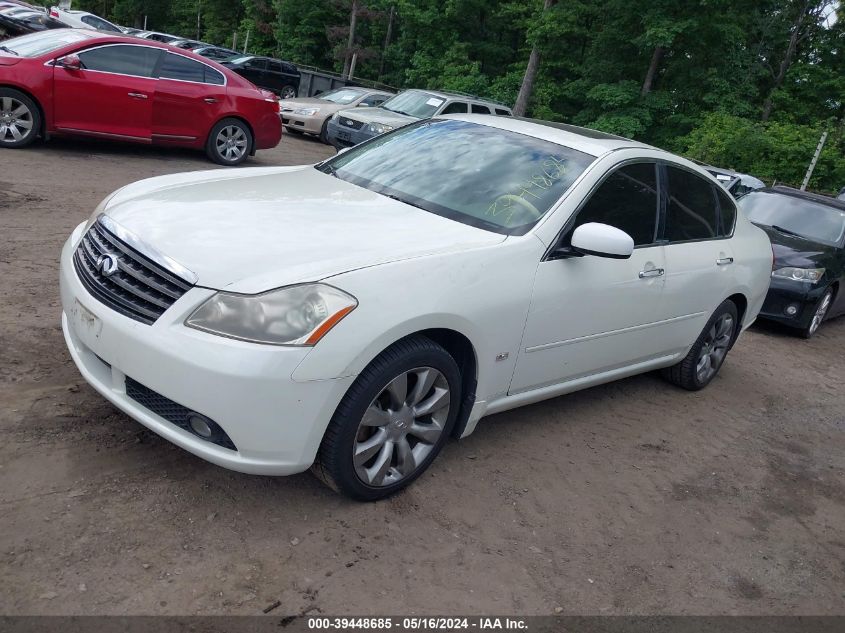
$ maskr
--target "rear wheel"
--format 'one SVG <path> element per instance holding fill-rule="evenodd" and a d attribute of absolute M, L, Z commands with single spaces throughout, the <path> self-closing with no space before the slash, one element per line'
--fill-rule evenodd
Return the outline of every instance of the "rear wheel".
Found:
<path fill-rule="evenodd" d="M 804 338 L 809 339 L 813 337 L 826 317 L 832 303 L 834 293 L 832 288 L 828 288 L 816 305 L 815 311 L 811 320 L 807 327 L 800 331 Z"/>
<path fill-rule="evenodd" d="M 22 148 L 34 142 L 41 128 L 41 118 L 39 109 L 32 99 L 19 91 L 7 88 L 0 88 L 0 147 L 11 148 Z"/>
<path fill-rule="evenodd" d="M 280 93 L 280 97 L 283 99 L 295 98 L 297 96 L 295 87 L 291 85 L 286 85 L 282 87 Z"/>
<path fill-rule="evenodd" d="M 206 146 L 206 152 L 210 159 L 219 164 L 227 166 L 237 165 L 245 161 L 252 151 L 253 147 L 253 137 L 249 128 L 241 119 L 227 118 L 217 123 L 211 130 Z"/>
<path fill-rule="evenodd" d="M 327 429 L 312 471 L 330 487 L 357 500 L 370 501 L 386 497 L 407 486 L 426 470 L 446 442 L 456 418 L 461 397 L 460 372 L 454 359 L 442 346 L 423 336 L 415 336 L 396 343 L 374 360 L 359 376 L 342 400 Z"/>
<path fill-rule="evenodd" d="M 715 311 L 684 359 L 675 365 L 662 370 L 663 377 L 673 384 L 692 391 L 699 390 L 706 386 L 718 373 L 733 342 L 739 325 L 736 305 L 731 300 L 726 300 Z"/>

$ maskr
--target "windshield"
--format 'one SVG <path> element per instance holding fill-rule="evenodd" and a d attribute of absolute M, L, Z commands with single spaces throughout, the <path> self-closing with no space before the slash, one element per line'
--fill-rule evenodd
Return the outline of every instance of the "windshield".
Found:
<path fill-rule="evenodd" d="M 69 28 L 65 29 L 57 29 L 44 32 L 34 33 L 3 41 L 2 46 L 13 53 L 23 57 L 37 57 L 59 49 L 65 46 L 91 39 L 93 35 L 81 30 Z"/>
<path fill-rule="evenodd" d="M 410 90 L 399 94 L 384 102 L 381 107 L 388 110 L 418 118 L 428 118 L 434 115 L 439 106 L 443 104 L 445 99 L 436 96 L 429 93 L 414 90 Z"/>
<path fill-rule="evenodd" d="M 364 94 L 363 90 L 352 89 L 348 88 L 342 88 L 340 89 L 334 90 L 318 95 L 317 98 L 339 104 L 347 104 L 353 102 Z"/>
<path fill-rule="evenodd" d="M 427 120 L 377 137 L 319 165 L 318 169 L 351 183 L 445 217 L 502 234 L 521 235 L 528 231 L 559 199 L 595 157 L 558 144 L 521 134 L 458 120 Z"/>
<path fill-rule="evenodd" d="M 749 220 L 758 225 L 781 228 L 813 241 L 834 246 L 839 245 L 845 233 L 845 211 L 813 201 L 792 196 L 769 192 L 754 191 L 745 195 L 737 203 L 746 214 Z"/>

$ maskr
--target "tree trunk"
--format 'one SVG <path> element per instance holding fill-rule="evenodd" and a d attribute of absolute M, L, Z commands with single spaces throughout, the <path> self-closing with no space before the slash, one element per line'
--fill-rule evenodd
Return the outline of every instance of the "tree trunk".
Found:
<path fill-rule="evenodd" d="M 392 37 L 392 33 L 395 11 L 395 5 L 391 5 L 389 13 L 387 28 L 379 69 L 378 80 L 381 81 L 384 73 L 386 53 Z"/>
<path fill-rule="evenodd" d="M 649 94 L 653 86 L 655 78 L 664 54 L 664 48 L 661 46 L 657 46 L 654 50 L 646 76 L 641 89 L 641 97 Z"/>
<path fill-rule="evenodd" d="M 514 116 L 524 116 L 526 112 L 533 91 L 537 73 L 540 62 L 540 52 L 536 43 L 532 48 L 526 69 L 518 95 L 513 110 Z M 554 4 L 555 0 L 545 0 L 543 10 L 544 14 Z"/>
<path fill-rule="evenodd" d="M 355 39 L 355 35 L 359 5 L 358 0 L 353 0 L 352 3 L 350 17 L 349 36 L 346 51 L 344 57 L 344 67 L 342 75 L 344 79 L 348 78 L 350 70 L 352 56 Z"/>
<path fill-rule="evenodd" d="M 762 115 L 761 119 L 764 123 L 768 121 L 773 107 L 773 100 L 774 94 L 782 85 L 785 79 L 786 74 L 790 67 L 797 48 L 797 43 L 800 35 L 801 27 L 807 14 L 811 0 L 806 0 L 802 8 L 793 25 L 787 50 L 778 70 L 774 83 L 764 102 Z"/>

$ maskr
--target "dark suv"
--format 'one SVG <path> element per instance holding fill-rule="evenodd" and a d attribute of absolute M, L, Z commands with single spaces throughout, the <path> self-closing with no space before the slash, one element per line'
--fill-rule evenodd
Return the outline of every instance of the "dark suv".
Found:
<path fill-rule="evenodd" d="M 247 79 L 257 86 L 270 90 L 284 99 L 297 97 L 300 81 L 300 72 L 292 63 L 265 57 L 243 56 L 227 60 L 220 63 Z"/>

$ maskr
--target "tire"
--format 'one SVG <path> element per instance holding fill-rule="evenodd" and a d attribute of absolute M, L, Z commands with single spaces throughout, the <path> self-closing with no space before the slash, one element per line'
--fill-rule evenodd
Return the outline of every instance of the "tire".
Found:
<path fill-rule="evenodd" d="M 42 121 L 40 111 L 36 103 L 22 92 L 8 88 L 0 88 L 0 147 L 13 149 L 26 147 L 34 142 L 41 130 Z"/>
<path fill-rule="evenodd" d="M 675 365 L 662 370 L 662 376 L 671 383 L 690 391 L 696 391 L 705 387 L 715 377 L 722 365 L 735 339 L 739 325 L 737 307 L 732 301 L 726 300 L 715 311 L 684 359 Z"/>
<path fill-rule="evenodd" d="M 206 152 L 209 158 L 216 163 L 226 166 L 235 166 L 245 161 L 252 152 L 254 142 L 252 134 L 249 128 L 243 121 L 233 118 L 226 118 L 217 123 L 212 129 L 206 142 Z"/>
<path fill-rule="evenodd" d="M 328 138 L 328 134 L 327 130 L 329 119 L 331 117 L 327 117 L 322 126 L 319 136 L 319 140 L 323 143 L 329 145 L 331 144 Z"/>
<path fill-rule="evenodd" d="M 804 339 L 811 339 L 817 332 L 820 326 L 826 317 L 833 302 L 834 291 L 832 287 L 828 287 L 818 302 L 814 307 L 814 314 L 809 324 L 799 332 Z"/>
<path fill-rule="evenodd" d="M 296 98 L 297 94 L 296 88 L 292 85 L 289 84 L 282 87 L 279 93 L 280 98 L 283 99 Z"/>
<path fill-rule="evenodd" d="M 340 403 L 324 435 L 312 472 L 332 489 L 358 501 L 372 501 L 388 497 L 409 485 L 427 469 L 449 437 L 461 403 L 461 375 L 455 360 L 442 346 L 423 336 L 413 336 L 395 343 L 370 363 L 355 381 Z"/>

